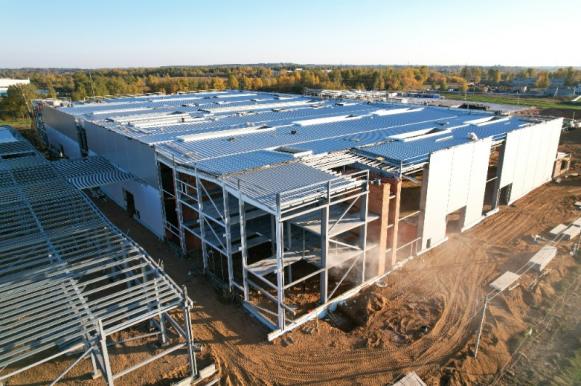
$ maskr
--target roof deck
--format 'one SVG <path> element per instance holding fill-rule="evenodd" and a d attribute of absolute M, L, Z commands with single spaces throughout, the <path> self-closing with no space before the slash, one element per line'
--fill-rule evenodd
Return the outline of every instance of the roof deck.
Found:
<path fill-rule="evenodd" d="M 302 156 L 351 150 L 362 156 L 396 167 L 426 163 L 432 152 L 480 139 L 491 137 L 495 140 L 502 140 L 508 132 L 530 125 L 531 121 L 516 117 L 500 117 L 486 112 L 418 105 L 387 103 L 370 103 L 362 101 L 323 100 L 307 96 L 230 90 L 217 92 L 205 92 L 170 95 L 156 95 L 110 99 L 95 103 L 77 104 L 59 109 L 63 112 L 104 127 L 154 147 L 161 156 L 217 176 L 239 173 L 282 163 L 300 162 Z"/>

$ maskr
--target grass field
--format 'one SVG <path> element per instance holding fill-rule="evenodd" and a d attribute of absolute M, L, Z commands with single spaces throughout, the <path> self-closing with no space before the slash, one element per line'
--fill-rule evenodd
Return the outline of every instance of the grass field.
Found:
<path fill-rule="evenodd" d="M 533 106 L 543 109 L 551 109 L 574 110 L 581 111 L 581 102 L 570 102 L 570 101 L 557 98 L 549 98 L 541 97 L 537 98 L 531 97 L 519 97 L 511 95 L 503 95 L 493 94 L 489 95 L 481 94 L 469 94 L 465 97 L 464 95 L 460 94 L 443 93 L 442 95 L 449 99 L 465 100 L 476 102 L 481 102 L 516 105 Z"/>
<path fill-rule="evenodd" d="M 0 126 L 4 126 L 6 125 L 11 126 L 17 129 L 22 131 L 25 130 L 30 130 L 31 128 L 31 120 L 28 118 L 24 118 L 22 119 L 0 119 Z"/>

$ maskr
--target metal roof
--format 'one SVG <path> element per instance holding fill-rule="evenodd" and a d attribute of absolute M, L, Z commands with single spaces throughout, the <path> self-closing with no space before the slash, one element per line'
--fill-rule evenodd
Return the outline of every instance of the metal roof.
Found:
<path fill-rule="evenodd" d="M 327 193 L 327 186 L 333 192 L 350 187 L 357 186 L 358 182 L 346 176 L 342 176 L 307 165 L 299 162 L 295 162 L 271 167 L 225 177 L 226 183 L 239 190 L 242 194 L 271 209 L 277 208 L 277 196 L 280 196 L 281 207 L 292 204 L 299 200 L 310 199 L 321 196 Z"/>
<path fill-rule="evenodd" d="M 52 162 L 52 166 L 75 187 L 79 189 L 93 188 L 127 180 L 133 178 L 130 174 L 125 173 L 116 168 L 106 159 L 100 156 L 92 156 L 87 158 L 73 160 L 65 159 Z"/>
<path fill-rule="evenodd" d="M 393 165 L 421 163 L 426 161 L 431 153 L 441 149 L 466 143 L 471 132 L 479 138 L 503 139 L 506 133 L 531 123 L 522 118 L 512 117 L 494 121 L 495 116 L 486 112 L 404 104 L 358 101 L 351 103 L 339 103 L 335 100 L 321 100 L 305 96 L 229 90 L 229 91 L 131 97 L 106 100 L 99 103 L 81 104 L 60 108 L 64 112 L 153 146 L 159 154 L 179 163 L 200 169 L 212 174 L 231 173 L 279 162 L 280 158 L 265 152 L 284 146 L 317 154 L 354 149 L 369 158 L 381 158 Z M 413 140 L 394 139 L 394 137 L 422 131 L 442 130 L 441 135 L 419 135 Z M 219 131 L 224 134 L 215 138 L 197 136 L 202 133 L 213 133 Z M 261 132 L 255 128 L 270 128 Z"/>

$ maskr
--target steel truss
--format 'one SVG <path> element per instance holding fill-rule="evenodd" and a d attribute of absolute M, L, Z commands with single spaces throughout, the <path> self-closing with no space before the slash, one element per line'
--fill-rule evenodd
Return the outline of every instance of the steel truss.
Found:
<path fill-rule="evenodd" d="M 85 358 L 91 358 L 94 376 L 102 375 L 110 386 L 119 378 L 163 356 L 181 349 L 187 349 L 192 376 L 197 376 L 190 317 L 191 300 L 147 253 L 106 219 L 85 194 L 78 190 L 15 131 L 11 131 L 17 141 L 0 144 L 0 290 L 0 381 L 66 354 L 79 354 L 78 359 L 52 383 L 57 382 L 74 366 Z M 146 322 L 157 331 L 144 337 L 158 335 L 162 344 L 173 344 L 162 352 L 138 364 L 114 374 L 111 369 L 108 350 L 112 339 L 118 332 Z M 183 312 L 184 326 L 174 319 L 175 312 Z"/>
<path fill-rule="evenodd" d="M 276 195 L 274 206 L 269 206 L 251 196 L 247 192 L 262 192 L 259 186 L 242 186 L 241 180 L 234 177 L 213 176 L 195 168 L 179 165 L 158 155 L 158 161 L 173 169 L 176 206 L 180 227 L 175 233 L 179 238 L 184 255 L 194 250 L 186 240 L 190 237 L 195 238 L 201 246 L 203 267 L 210 276 L 217 276 L 218 270 L 209 262 L 218 256 L 224 263 L 225 275 L 220 278 L 227 288 L 242 295 L 244 308 L 273 331 L 269 337 L 273 338 L 324 312 L 335 303 L 350 296 L 379 278 L 373 271 L 365 272 L 368 264 L 366 257 L 370 250 L 367 244 L 367 224 L 379 217 L 368 212 L 369 169 L 341 174 L 333 172 L 337 179 L 282 192 Z M 319 281 L 320 304 L 313 310 L 301 310 L 287 294 L 310 279 Z M 351 154 L 343 154 L 338 157 L 324 158 L 307 163 L 322 170 L 329 170 L 359 162 L 361 157 Z M 250 250 L 258 245 L 268 249 L 269 244 L 273 254 L 258 259 Z M 293 268 L 300 261 L 312 268 L 307 273 Z M 328 279 L 333 272 L 333 283 Z M 352 183 L 345 184 L 346 179 Z"/>

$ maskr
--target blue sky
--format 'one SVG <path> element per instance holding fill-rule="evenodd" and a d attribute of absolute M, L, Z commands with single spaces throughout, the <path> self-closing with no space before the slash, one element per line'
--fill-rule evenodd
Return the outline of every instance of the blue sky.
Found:
<path fill-rule="evenodd" d="M 284 1 L 252 0 L 170 0 L 166 1 L 132 0 L 0 0 L 0 67 L 114 67 L 274 62 L 287 62 L 321 64 L 451 64 L 468 65 L 581 66 L 581 0 L 480 0 L 399 0 L 288 0 Z"/>

